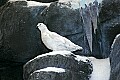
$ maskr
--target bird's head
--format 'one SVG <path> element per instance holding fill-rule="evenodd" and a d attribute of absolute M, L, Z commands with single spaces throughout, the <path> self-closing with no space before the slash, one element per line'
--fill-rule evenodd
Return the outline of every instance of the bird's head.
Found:
<path fill-rule="evenodd" d="M 38 23 L 37 26 L 40 31 L 42 31 L 47 30 L 47 29 L 46 25 L 42 23 Z"/>

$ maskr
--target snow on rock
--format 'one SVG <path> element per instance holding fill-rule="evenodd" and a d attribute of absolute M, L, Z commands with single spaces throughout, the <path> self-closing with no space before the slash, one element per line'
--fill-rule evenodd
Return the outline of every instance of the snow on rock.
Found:
<path fill-rule="evenodd" d="M 115 45 L 116 40 L 120 35 L 119 33 L 115 38 L 111 47 L 113 50 L 114 43 Z"/>
<path fill-rule="evenodd" d="M 33 73 L 38 72 L 44 71 L 47 72 L 54 72 L 61 73 L 65 72 L 65 69 L 61 68 L 53 67 L 48 67 L 46 68 L 34 71 Z"/>
<path fill-rule="evenodd" d="M 9 0 L 9 2 L 21 1 L 28 1 L 26 0 Z"/>
<path fill-rule="evenodd" d="M 79 61 L 88 62 L 89 59 L 87 57 L 83 56 L 76 55 L 75 60 Z"/>
<path fill-rule="evenodd" d="M 98 1 L 98 3 L 102 3 L 103 0 L 80 0 L 80 6 L 84 8 L 85 8 L 85 4 L 88 5 L 91 3 L 95 2 L 93 1 Z"/>
<path fill-rule="evenodd" d="M 39 55 L 33 59 L 32 59 L 25 64 L 26 65 L 32 61 L 38 58 L 39 58 L 50 55 L 55 55 L 60 54 L 58 55 L 68 56 L 72 54 L 74 54 L 69 51 L 54 51 L 52 52 L 47 53 L 40 55 Z"/>
<path fill-rule="evenodd" d="M 27 1 L 27 5 L 30 6 L 45 6 L 49 7 L 50 3 L 42 3 L 34 1 Z"/>
<path fill-rule="evenodd" d="M 77 72 L 75 73 L 80 73 L 79 77 L 81 75 L 85 75 L 82 77 L 88 79 L 88 77 L 92 72 L 92 68 L 91 63 L 88 59 L 88 58 L 85 57 L 85 58 L 81 56 L 81 57 L 78 55 L 76 55 L 72 53 L 69 51 L 54 51 L 52 52 L 51 52 L 44 54 L 38 56 L 26 63 L 23 68 L 25 69 L 23 71 L 24 75 L 24 79 L 27 80 L 29 75 L 35 75 L 38 73 L 46 73 L 46 71 L 53 73 L 56 72 L 65 72 L 68 70 L 73 71 Z M 63 69 L 57 69 L 55 67 L 61 68 L 63 68 Z M 51 67 L 54 67 L 54 68 L 53 70 Z M 65 69 L 65 71 L 63 70 L 64 69 Z M 37 73 L 36 71 L 37 69 Z M 68 73 L 70 71 L 67 72 Z M 63 78 L 62 80 L 64 80 Z M 33 73 L 34 71 L 34 74 Z"/>
<path fill-rule="evenodd" d="M 29 8 L 30 5 L 31 6 L 45 6 L 49 7 L 51 3 L 42 3 L 34 1 L 21 0 L 9 0 L 9 2 L 13 2 L 20 1 L 26 1 Z"/>
<path fill-rule="evenodd" d="M 80 7 L 80 0 L 59 0 L 60 3 L 63 3 L 70 4 L 71 8 L 74 9 L 79 9 Z"/>
<path fill-rule="evenodd" d="M 89 59 L 87 57 L 83 56 L 75 55 L 69 51 L 51 51 L 53 52 L 46 53 L 38 56 L 33 59 L 32 59 L 25 64 L 26 65 L 36 59 L 39 58 L 50 55 L 57 55 L 58 54 L 63 56 L 67 56 L 74 55 L 75 56 L 75 60 L 79 61 L 88 62 Z"/>
<path fill-rule="evenodd" d="M 109 58 L 103 59 L 97 59 L 93 57 L 89 57 L 89 60 L 92 62 L 93 66 L 93 72 L 92 72 L 90 80 L 109 80 L 110 74 L 110 63 Z"/>

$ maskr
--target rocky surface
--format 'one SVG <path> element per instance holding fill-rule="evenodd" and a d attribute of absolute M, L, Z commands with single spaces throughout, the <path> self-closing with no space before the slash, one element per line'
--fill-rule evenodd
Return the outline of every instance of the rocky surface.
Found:
<path fill-rule="evenodd" d="M 23 63 L 38 55 L 39 54 L 43 53 L 47 51 L 43 45 L 40 39 L 40 32 L 37 30 L 36 26 L 38 22 L 43 22 L 43 19 L 40 15 L 40 13 L 49 5 L 44 5 L 42 4 L 38 6 L 38 3 L 34 2 L 30 3 L 32 2 L 21 1 L 17 1 L 15 2 L 8 2 L 7 4 L 0 8 L 1 9 L 0 12 L 0 54 L 1 52 L 0 57 L 3 60 L 5 60 L 19 62 L 23 62 Z"/>
<path fill-rule="evenodd" d="M 102 7 L 100 13 L 100 20 L 101 22 L 112 19 L 113 18 L 120 15 L 120 5 L 119 7 L 120 1 L 118 0 L 103 0 L 102 5 Z"/>
<path fill-rule="evenodd" d="M 82 6 L 80 10 L 81 15 L 83 22 L 82 20 L 83 23 L 85 34 L 87 37 L 87 41 L 89 44 L 90 49 L 91 53 L 91 56 L 93 56 L 97 58 L 102 58 L 102 56 L 100 52 L 101 52 L 101 49 L 99 47 L 99 43 L 97 35 L 99 34 L 98 31 L 97 27 L 98 29 L 98 24 L 99 12 L 101 5 L 101 3 L 99 3 L 95 0 L 95 1 L 91 3 L 87 3 L 83 6 Z"/>
<path fill-rule="evenodd" d="M 14 2 L 7 2 L 4 6 L 0 7 L 0 72 L 0 80 L 22 80 L 22 68 L 17 68 L 18 66 L 22 67 L 24 63 L 25 63 L 29 60 L 33 58 L 39 54 L 41 54 L 47 51 L 47 50 L 43 45 L 39 37 L 40 33 L 36 28 L 37 23 L 43 21 L 43 19 L 40 15 L 40 13 L 49 5 L 42 5 L 44 4 L 38 5 L 40 3 L 32 2 L 32 5 L 31 2 L 21 1 L 18 1 Z M 17 70 L 18 71 L 17 75 L 16 72 L 13 70 Z M 9 69 L 7 68 L 10 67 Z M 13 67 L 14 66 L 16 67 Z"/>
<path fill-rule="evenodd" d="M 57 1 L 59 0 L 27 0 L 30 1 L 35 1 L 39 2 L 48 3 Z"/>
<path fill-rule="evenodd" d="M 68 78 L 70 77 L 70 75 L 74 75 L 78 77 L 81 77 L 82 78 L 81 80 L 84 79 L 84 80 L 88 80 L 89 76 L 92 73 L 92 66 L 88 58 L 85 57 L 77 56 L 68 51 L 54 51 L 54 52 L 50 52 L 51 53 L 43 54 L 43 55 L 40 55 L 26 63 L 24 66 L 24 80 L 29 80 L 28 78 L 29 78 L 29 77 L 32 74 L 33 75 L 33 77 L 30 78 L 30 80 L 34 80 L 34 79 L 31 79 L 31 78 L 34 78 L 34 76 L 36 76 L 37 74 L 38 73 L 39 76 L 44 76 L 45 75 L 51 74 L 57 77 L 57 74 L 56 73 L 48 73 L 46 72 L 44 73 L 44 72 L 37 72 L 36 74 L 35 71 L 39 70 L 47 67 L 57 67 L 57 68 L 62 68 L 66 70 L 66 69 L 70 71 L 68 71 L 62 74 L 58 74 L 60 76 L 60 75 L 68 75 L 68 77 L 66 76 Z M 64 78 L 61 76 L 61 79 L 64 80 Z M 72 78 L 70 79 L 75 78 L 74 76 L 71 76 Z M 46 76 L 46 78 L 49 76 Z M 78 80 L 78 79 L 75 79 L 75 80 Z M 33 72 L 34 74 L 32 74 Z M 84 76 L 81 76 L 84 75 Z M 38 77 L 41 78 L 41 77 Z M 72 73 L 72 72 L 74 72 Z M 78 76 L 79 75 L 79 76 Z M 50 78 L 51 79 L 51 78 Z M 55 78 L 56 79 L 56 78 Z"/>
<path fill-rule="evenodd" d="M 110 54 L 110 48 L 114 39 L 116 35 L 120 33 L 120 26 L 119 28 L 120 24 L 120 14 L 119 16 L 120 12 L 120 7 L 119 5 L 120 1 L 118 0 L 103 0 L 102 6 L 99 14 L 98 31 L 99 34 L 97 35 L 101 51 L 102 52 L 100 52 L 103 58 L 107 58 Z"/>
<path fill-rule="evenodd" d="M 110 80 L 119 80 L 120 78 L 120 61 L 119 63 L 120 59 L 120 34 L 118 35 L 117 35 L 112 45 L 111 54 L 110 54 L 111 68 L 111 73 Z"/>
<path fill-rule="evenodd" d="M 67 70 L 65 70 L 67 71 L 62 73 L 52 72 L 44 72 L 46 71 L 37 72 L 33 73 L 28 80 L 86 80 L 84 77 L 86 76 L 81 72 L 79 72 L 79 73 Z"/>
<path fill-rule="evenodd" d="M 7 4 L 5 3 L 9 0 L 0 0 L 0 7 L 4 5 L 5 4 Z"/>

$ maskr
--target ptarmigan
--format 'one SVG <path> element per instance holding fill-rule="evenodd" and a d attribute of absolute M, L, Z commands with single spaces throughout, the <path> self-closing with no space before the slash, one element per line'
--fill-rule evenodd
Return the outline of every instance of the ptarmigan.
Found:
<path fill-rule="evenodd" d="M 42 23 L 38 23 L 38 25 L 37 25 L 39 29 L 41 32 L 41 38 L 46 47 L 51 50 L 56 51 L 73 51 L 82 50 L 83 48 L 75 44 L 66 38 L 61 36 L 58 34 L 54 32 L 52 32 L 48 30 L 46 25 Z"/>

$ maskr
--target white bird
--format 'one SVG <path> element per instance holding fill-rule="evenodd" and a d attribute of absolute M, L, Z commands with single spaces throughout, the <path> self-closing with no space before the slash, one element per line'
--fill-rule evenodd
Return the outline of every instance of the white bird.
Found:
<path fill-rule="evenodd" d="M 48 49 L 55 51 L 73 51 L 82 50 L 83 48 L 75 44 L 66 38 L 62 36 L 61 36 L 58 34 L 54 32 L 52 32 L 48 30 L 46 25 L 42 23 L 38 23 L 38 25 L 37 25 L 39 29 L 41 32 L 41 37 L 42 41 Z"/>

